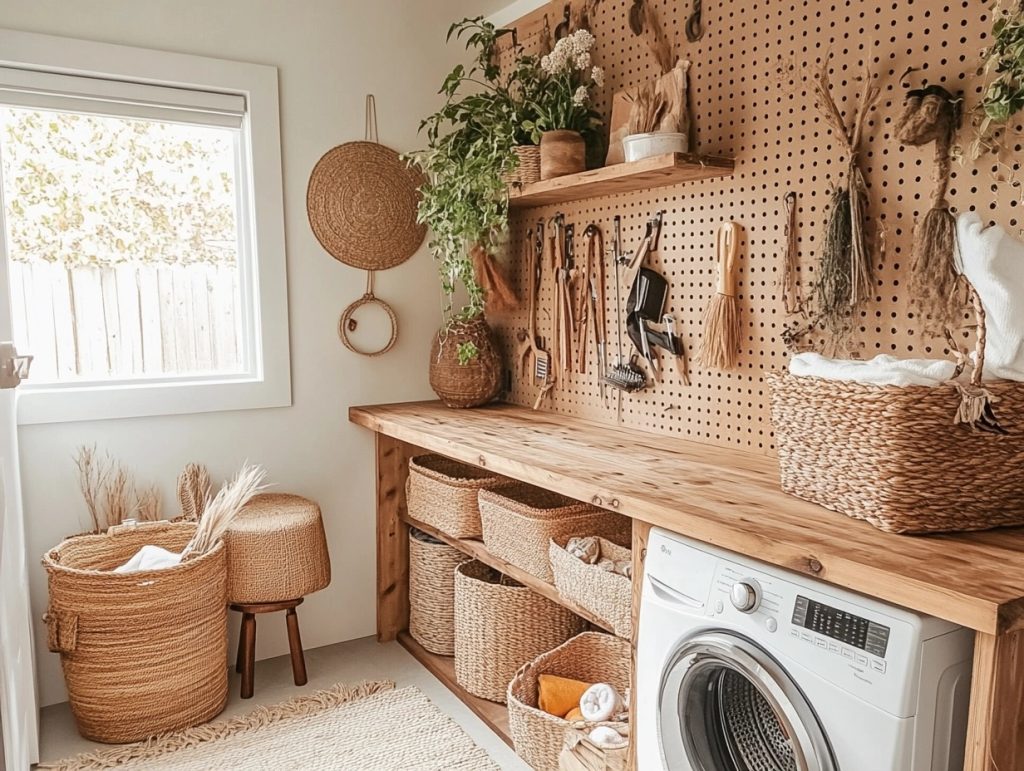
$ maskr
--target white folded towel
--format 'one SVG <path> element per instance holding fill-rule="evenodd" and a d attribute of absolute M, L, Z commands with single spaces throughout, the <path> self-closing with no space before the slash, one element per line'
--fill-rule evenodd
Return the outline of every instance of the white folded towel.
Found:
<path fill-rule="evenodd" d="M 1024 243 L 1012 237 L 1000 226 L 985 228 L 979 215 L 974 212 L 965 212 L 957 217 L 957 238 L 963 273 L 975 288 L 985 310 L 987 335 L 985 362 L 985 376 L 1024 382 Z"/>
<path fill-rule="evenodd" d="M 622 735 L 612 727 L 608 726 L 598 726 L 591 731 L 588 738 L 599 748 L 608 750 L 613 749 L 619 749 L 628 745 L 628 739 Z"/>
<path fill-rule="evenodd" d="M 810 377 L 877 385 L 910 386 L 915 385 L 932 386 L 941 384 L 953 377 L 956 365 L 952 360 L 932 359 L 899 359 L 884 353 L 866 361 L 829 359 L 816 353 L 802 353 L 794 356 L 790 363 L 790 373 L 796 376 Z"/>
<path fill-rule="evenodd" d="M 584 692 L 580 700 L 580 711 L 584 720 L 590 722 L 600 722 L 607 721 L 623 709 L 623 699 L 612 685 L 605 683 L 596 683 Z"/>
<path fill-rule="evenodd" d="M 114 573 L 128 573 L 161 569 L 179 565 L 183 556 L 179 553 L 175 553 L 154 545 L 145 545 L 126 563 L 114 569 Z"/>

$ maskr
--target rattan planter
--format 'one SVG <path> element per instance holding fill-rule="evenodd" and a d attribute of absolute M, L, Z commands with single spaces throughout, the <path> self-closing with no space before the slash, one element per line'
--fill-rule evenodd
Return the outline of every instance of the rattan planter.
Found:
<path fill-rule="evenodd" d="M 999 421 L 1011 433 L 1000 436 L 952 424 L 960 399 L 955 385 L 903 387 L 877 386 L 785 374 L 770 374 L 771 410 L 779 456 L 782 490 L 854 518 L 863 519 L 882 530 L 899 533 L 917 533 L 977 530 L 1024 523 L 1024 475 L 1019 471 L 1024 460 L 1024 384 L 1002 381 L 986 381 L 984 385 L 999 401 L 994 405 Z"/>
<path fill-rule="evenodd" d="M 428 651 L 440 655 L 453 656 L 455 652 L 454 617 L 454 590 L 455 568 L 467 558 L 459 551 L 413 528 L 409 536 L 409 595 L 410 609 L 409 634 Z"/>
<path fill-rule="evenodd" d="M 561 606 L 533 592 L 477 561 L 469 561 L 456 568 L 455 589 L 455 670 L 457 682 L 471 694 L 496 702 L 505 702 L 509 682 L 518 669 L 541 653 L 565 641 L 585 628 L 585 622 Z"/>
<path fill-rule="evenodd" d="M 558 771 L 560 753 L 572 724 L 538 709 L 538 679 L 540 674 L 550 674 L 590 682 L 606 682 L 615 687 L 624 698 L 630 686 L 631 642 L 613 636 L 595 632 L 586 632 L 569 640 L 555 649 L 541 655 L 521 668 L 509 684 L 507 699 L 510 727 L 516 753 L 536 771 Z"/>
<path fill-rule="evenodd" d="M 518 160 L 518 164 L 516 168 L 504 176 L 504 180 L 510 187 L 518 189 L 539 181 L 541 174 L 540 147 L 535 145 L 522 145 L 513 148 Z"/>
<path fill-rule="evenodd" d="M 623 576 L 586 563 L 566 551 L 565 544 L 571 536 L 562 536 L 549 542 L 549 557 L 555 584 L 562 596 L 572 600 L 608 624 L 617 636 L 632 640 L 632 580 Z M 599 537 L 602 556 L 617 561 L 631 561 L 632 551 Z"/>
<path fill-rule="evenodd" d="M 479 490 L 499 488 L 511 485 L 512 481 L 481 469 L 463 464 L 438 455 L 426 455 L 411 458 L 407 493 L 407 506 L 409 514 L 413 519 L 431 526 L 450 536 L 458 538 L 480 538 L 482 534 L 478 497 Z"/>
<path fill-rule="evenodd" d="M 631 543 L 631 520 L 621 516 L 524 483 L 517 482 L 499 489 L 480 491 L 479 504 L 484 543 L 493 554 L 545 581 L 551 582 L 553 577 L 548 554 L 550 540 L 564 536 L 600 536 L 623 546 Z"/>
<path fill-rule="evenodd" d="M 127 561 L 142 545 L 155 544 L 176 552 L 183 548 L 195 532 L 195 524 L 149 523 L 113 530 L 109 534 L 76 536 L 65 540 L 42 558 L 49 580 L 49 606 L 46 616 L 49 650 L 59 652 L 71 706 L 80 734 L 90 740 L 109 743 L 133 742 L 160 733 L 205 723 L 223 710 L 228 696 L 227 655 L 226 552 L 222 544 L 206 555 L 172 568 L 118 575 L 108 571 Z"/>

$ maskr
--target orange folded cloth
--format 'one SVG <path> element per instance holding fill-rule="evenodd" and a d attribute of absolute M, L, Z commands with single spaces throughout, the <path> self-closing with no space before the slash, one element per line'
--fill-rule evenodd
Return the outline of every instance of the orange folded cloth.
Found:
<path fill-rule="evenodd" d="M 565 716 L 565 720 L 572 722 L 578 721 L 582 721 L 583 719 L 582 713 L 578 705 L 568 712 Z"/>
<path fill-rule="evenodd" d="M 538 679 L 539 691 L 538 706 L 541 710 L 557 717 L 563 717 L 574 708 L 578 708 L 580 699 L 585 691 L 589 688 L 590 684 L 576 680 L 552 675 L 541 674 Z"/>

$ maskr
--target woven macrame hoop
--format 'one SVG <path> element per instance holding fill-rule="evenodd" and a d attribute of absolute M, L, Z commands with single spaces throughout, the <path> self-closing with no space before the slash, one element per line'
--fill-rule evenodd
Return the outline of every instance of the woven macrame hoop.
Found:
<path fill-rule="evenodd" d="M 374 275 L 373 271 L 369 271 L 367 277 L 367 289 L 363 296 L 352 303 L 343 311 L 339 319 L 338 328 L 339 337 L 347 349 L 355 353 L 370 357 L 383 355 L 392 349 L 398 338 L 398 317 L 390 305 L 374 295 L 373 288 Z M 370 304 L 379 306 L 387 315 L 390 326 L 390 335 L 383 347 L 375 350 L 366 350 L 354 345 L 349 335 L 358 329 L 358 321 L 353 317 L 360 308 Z"/>
<path fill-rule="evenodd" d="M 358 141 L 343 144 L 331 149 L 318 161 L 311 174 L 307 191 L 307 211 L 313 233 L 326 251 L 339 261 L 359 269 L 382 270 L 394 267 L 406 261 L 419 249 L 426 235 L 426 226 L 416 223 L 416 212 L 419 200 L 419 188 L 424 182 L 422 175 L 402 162 L 397 152 L 374 141 Z"/>

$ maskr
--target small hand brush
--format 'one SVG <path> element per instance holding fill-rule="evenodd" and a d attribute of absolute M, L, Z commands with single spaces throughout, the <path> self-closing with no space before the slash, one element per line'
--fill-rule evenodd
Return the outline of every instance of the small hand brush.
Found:
<path fill-rule="evenodd" d="M 717 240 L 717 266 L 718 270 L 717 291 L 706 309 L 703 322 L 704 334 L 699 356 L 701 364 L 706 368 L 728 369 L 736 365 L 739 346 L 739 315 L 736 295 L 739 228 L 736 222 L 726 222 L 719 230 Z"/>

